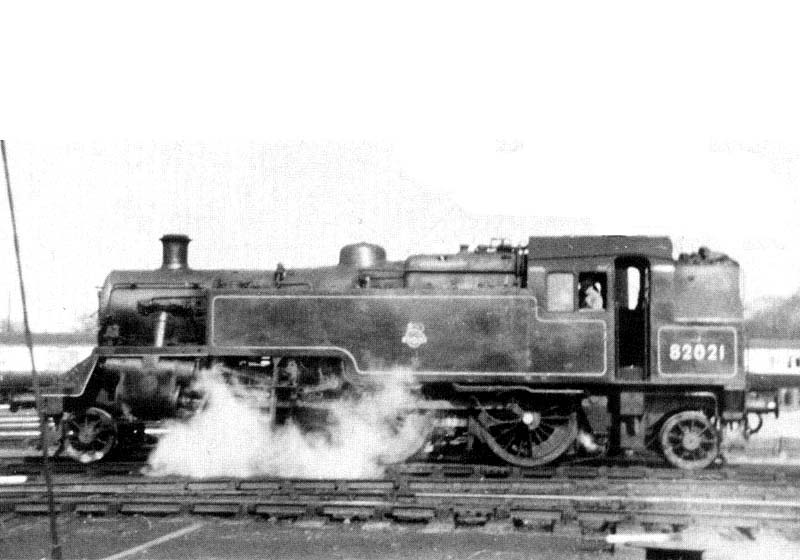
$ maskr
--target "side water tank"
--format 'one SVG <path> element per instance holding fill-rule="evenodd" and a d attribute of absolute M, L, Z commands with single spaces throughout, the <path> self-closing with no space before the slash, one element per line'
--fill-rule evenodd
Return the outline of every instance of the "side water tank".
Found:
<path fill-rule="evenodd" d="M 366 268 L 376 268 L 386 263 L 386 252 L 381 246 L 364 242 L 344 246 L 340 251 L 339 262 L 339 266 L 345 267 Z"/>

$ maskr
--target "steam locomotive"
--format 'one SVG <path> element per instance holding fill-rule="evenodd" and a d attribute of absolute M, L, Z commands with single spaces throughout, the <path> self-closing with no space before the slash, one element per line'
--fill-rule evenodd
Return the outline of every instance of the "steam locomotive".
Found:
<path fill-rule="evenodd" d="M 438 453 L 457 442 L 481 445 L 502 462 L 523 467 L 543 465 L 570 453 L 657 451 L 672 465 L 682 469 L 703 469 L 717 460 L 724 426 L 735 423 L 747 429 L 749 414 L 776 410 L 772 388 L 749 386 L 745 370 L 739 265 L 729 257 L 706 249 L 674 260 L 671 241 L 665 237 L 623 236 L 531 237 L 527 245 L 514 246 L 502 241 L 450 254 L 423 254 L 389 262 L 382 247 L 364 242 L 342 247 L 337 265 L 293 270 L 280 264 L 272 271 L 195 270 L 188 267 L 188 236 L 173 234 L 163 236 L 163 265 L 156 270 L 111 271 L 99 293 L 98 344 L 91 356 L 51 382 L 46 391 L 43 410 L 57 428 L 63 452 L 85 463 L 104 458 L 124 435 L 150 422 L 193 413 L 203 400 L 196 383 L 202 371 L 213 368 L 263 394 L 274 423 L 314 419 L 336 400 L 355 396 L 399 370 L 412 373 L 417 408 L 430 416 L 431 431 L 426 453 Z"/>

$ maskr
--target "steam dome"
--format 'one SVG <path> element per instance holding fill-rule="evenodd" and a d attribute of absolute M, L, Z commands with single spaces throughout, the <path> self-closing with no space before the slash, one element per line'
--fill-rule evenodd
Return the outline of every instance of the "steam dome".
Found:
<path fill-rule="evenodd" d="M 339 266 L 363 268 L 372 268 L 380 266 L 386 262 L 386 251 L 379 245 L 362 242 L 361 243 L 351 244 L 345 246 L 341 249 L 339 259 Z"/>

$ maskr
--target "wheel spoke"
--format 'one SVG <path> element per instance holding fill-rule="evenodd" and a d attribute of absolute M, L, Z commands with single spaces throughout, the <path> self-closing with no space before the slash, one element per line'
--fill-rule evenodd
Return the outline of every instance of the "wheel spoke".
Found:
<path fill-rule="evenodd" d="M 503 440 L 506 441 L 509 447 L 515 445 L 519 440 L 519 435 L 516 430 L 511 430 L 505 434 Z"/>
<path fill-rule="evenodd" d="M 500 430 L 494 431 L 493 429 L 492 433 L 494 434 L 495 439 L 499 439 L 503 438 L 503 439 L 509 434 L 513 434 L 515 427 L 516 426 L 511 426 Z"/>
<path fill-rule="evenodd" d="M 515 426 L 520 421 L 516 419 L 510 420 L 498 420 L 494 418 L 492 418 L 493 422 L 492 421 L 492 426 L 508 425 Z"/>
<path fill-rule="evenodd" d="M 536 445 L 534 443 L 534 432 L 529 430 L 528 433 L 529 452 L 529 456 L 533 456 Z"/>
<path fill-rule="evenodd" d="M 698 410 L 687 410 L 676 413 L 667 419 L 663 425 L 660 434 L 661 449 L 666 459 L 674 466 L 686 469 L 699 469 L 708 466 L 716 459 L 718 452 L 718 436 L 710 419 L 702 412 Z"/>

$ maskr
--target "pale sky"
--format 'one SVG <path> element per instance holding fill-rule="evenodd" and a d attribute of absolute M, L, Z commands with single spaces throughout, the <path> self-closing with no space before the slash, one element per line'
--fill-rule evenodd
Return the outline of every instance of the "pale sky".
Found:
<path fill-rule="evenodd" d="M 25 10 L 0 19 L 0 44 L 6 57 L 0 99 L 0 134 L 6 138 L 34 330 L 61 330 L 96 307 L 96 289 L 111 268 L 157 268 L 162 233 L 183 232 L 191 236 L 190 265 L 197 268 L 266 268 L 335 263 L 341 244 L 364 240 L 383 245 L 393 260 L 416 252 L 454 252 L 460 243 L 484 243 L 500 235 L 522 244 L 530 234 L 669 234 L 680 252 L 705 244 L 728 253 L 743 265 L 747 302 L 800 290 L 800 85 L 797 80 L 799 41 L 792 4 L 672 3 L 656 9 L 633 2 L 531 8 L 524 4 L 403 4 L 390 11 L 370 4 L 298 5 L 276 9 L 142 2 L 130 14 L 96 3 Z M 9 291 L 14 315 L 19 309 L 6 197 L 0 205 L 0 311 L 4 318 Z"/>

